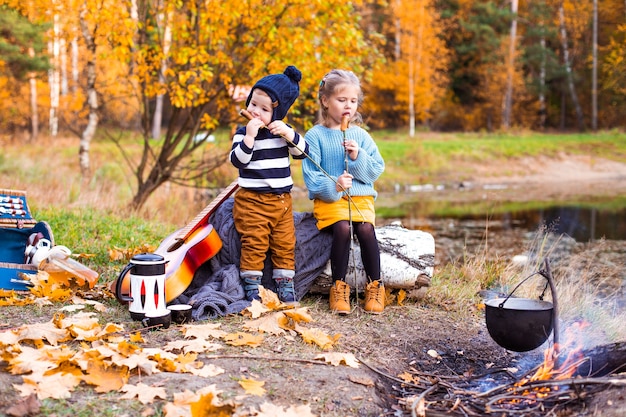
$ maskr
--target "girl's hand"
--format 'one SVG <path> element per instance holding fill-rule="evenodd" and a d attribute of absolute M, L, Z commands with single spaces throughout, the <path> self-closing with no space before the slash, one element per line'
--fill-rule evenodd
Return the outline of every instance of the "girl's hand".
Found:
<path fill-rule="evenodd" d="M 272 134 L 284 137 L 290 141 L 294 141 L 295 135 L 294 130 L 288 126 L 282 121 L 276 120 L 268 125 L 268 128 Z"/>
<path fill-rule="evenodd" d="M 353 176 L 352 175 L 345 171 L 344 172 L 344 173 L 337 178 L 336 190 L 337 192 L 341 192 L 350 188 L 351 189 Z"/>
<path fill-rule="evenodd" d="M 344 142 L 344 146 L 347 153 L 349 157 L 353 161 L 357 159 L 359 150 L 359 147 L 356 141 L 350 140 L 348 140 Z"/>

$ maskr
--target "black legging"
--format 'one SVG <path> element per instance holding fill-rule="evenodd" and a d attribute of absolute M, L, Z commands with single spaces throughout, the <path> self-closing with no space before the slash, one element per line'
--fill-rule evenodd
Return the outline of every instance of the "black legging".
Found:
<path fill-rule="evenodd" d="M 349 221 L 342 220 L 325 229 L 329 231 L 333 234 L 330 259 L 333 282 L 336 280 L 345 280 L 349 260 L 350 250 L 350 226 Z M 361 251 L 361 258 L 369 281 L 380 280 L 380 256 L 378 242 L 376 236 L 374 227 L 371 223 L 363 222 L 353 222 L 353 230 L 358 239 Z"/>

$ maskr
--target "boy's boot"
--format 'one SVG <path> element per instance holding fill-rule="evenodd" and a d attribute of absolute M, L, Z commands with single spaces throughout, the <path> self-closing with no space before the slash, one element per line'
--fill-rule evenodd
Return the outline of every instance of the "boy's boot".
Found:
<path fill-rule="evenodd" d="M 258 287 L 261 283 L 262 275 L 262 271 L 240 271 L 240 278 L 242 281 L 247 301 L 257 300 L 261 300 Z"/>
<path fill-rule="evenodd" d="M 277 294 L 280 300 L 281 301 L 286 304 L 296 304 L 297 302 L 293 278 L 296 272 L 292 270 L 282 269 L 275 269 L 273 272 L 273 280 L 275 281 L 277 289 Z"/>
<path fill-rule="evenodd" d="M 365 289 L 365 301 L 364 310 L 371 314 L 380 314 L 383 312 L 385 304 L 385 291 L 383 283 L 379 280 L 373 281 L 368 284 Z"/>
<path fill-rule="evenodd" d="M 350 301 L 350 286 L 345 282 L 340 280 L 336 280 L 333 286 L 330 288 L 329 299 L 330 310 L 338 314 L 343 315 L 349 314 L 351 312 Z"/>

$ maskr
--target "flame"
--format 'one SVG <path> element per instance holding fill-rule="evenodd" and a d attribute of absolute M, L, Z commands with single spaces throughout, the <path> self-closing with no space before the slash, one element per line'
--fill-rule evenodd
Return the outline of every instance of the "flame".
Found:
<path fill-rule="evenodd" d="M 564 343 L 551 346 L 544 351 L 544 360 L 533 375 L 528 378 L 522 380 L 515 386 L 520 386 L 528 382 L 544 380 L 563 380 L 571 377 L 584 359 L 582 353 L 583 350 L 581 345 L 575 341 L 576 334 L 581 334 L 583 329 L 589 326 L 589 322 L 575 322 L 568 330 L 566 334 L 566 339 Z M 560 360 L 568 346 L 574 346 L 568 350 L 563 360 Z"/>
<path fill-rule="evenodd" d="M 533 386 L 533 382 L 542 381 L 555 381 L 564 380 L 572 377 L 578 368 L 585 360 L 582 347 L 579 343 L 575 343 L 575 336 L 581 334 L 582 330 L 590 324 L 586 322 L 577 322 L 568 329 L 565 342 L 561 344 L 555 344 L 547 348 L 544 352 L 544 357 L 543 361 L 532 375 L 521 379 L 512 386 L 509 391 L 512 395 L 501 401 L 496 401 L 493 405 L 508 409 L 523 407 L 536 407 L 541 400 L 550 396 L 559 390 L 559 385 L 555 384 L 551 386 Z"/>

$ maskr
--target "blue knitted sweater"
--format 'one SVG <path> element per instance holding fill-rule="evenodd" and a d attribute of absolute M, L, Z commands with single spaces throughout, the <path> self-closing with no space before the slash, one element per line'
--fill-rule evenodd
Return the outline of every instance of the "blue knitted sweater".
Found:
<path fill-rule="evenodd" d="M 333 202 L 339 200 L 342 196 L 343 192 L 336 191 L 336 185 L 334 181 L 345 171 L 345 153 L 343 145 L 343 131 L 336 129 L 330 129 L 321 125 L 316 125 L 306 133 L 305 140 L 309 148 L 309 156 L 327 172 L 334 180 L 330 179 L 315 166 L 309 159 L 305 159 L 302 164 L 304 180 L 309 192 L 309 199 L 319 199 L 326 202 Z M 350 196 L 370 196 L 377 197 L 377 193 L 374 187 L 374 183 L 382 173 L 385 167 L 383 159 L 379 152 L 377 145 L 367 131 L 357 125 L 346 130 L 346 138 L 357 142 L 359 149 L 357 159 L 353 161 L 349 158 L 348 171 L 353 177 L 353 183 L 350 192 Z"/>

